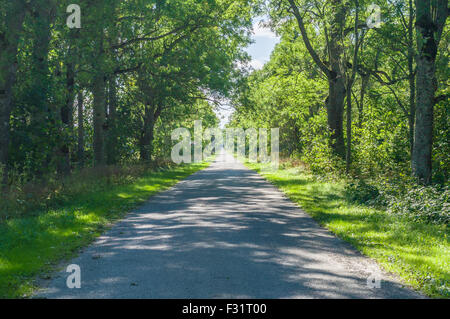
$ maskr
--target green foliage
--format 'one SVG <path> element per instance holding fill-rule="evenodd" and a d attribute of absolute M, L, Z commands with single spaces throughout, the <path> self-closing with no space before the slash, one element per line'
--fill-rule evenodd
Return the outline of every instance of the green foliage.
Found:
<path fill-rule="evenodd" d="M 295 202 L 322 225 L 352 245 L 366 255 L 377 260 L 386 271 L 396 274 L 407 284 L 431 297 L 450 298 L 450 279 L 449 268 L 450 258 L 449 231 L 447 226 L 443 224 L 427 223 L 419 223 L 408 217 L 397 214 L 391 213 L 381 208 L 375 208 L 362 203 L 348 202 L 346 195 L 346 180 L 338 179 L 331 181 L 321 180 L 307 170 L 296 166 L 276 171 L 264 172 L 264 164 L 246 164 L 261 173 L 272 183 L 281 189 L 291 200 Z M 353 192 L 363 189 L 366 194 L 372 191 L 372 186 L 352 186 Z M 442 207 L 447 207 L 448 218 L 448 189 L 446 197 L 441 199 L 447 202 Z M 437 200 L 433 205 L 439 206 Z"/>
<path fill-rule="evenodd" d="M 415 120 L 416 94 L 421 84 L 416 82 L 416 55 L 415 4 L 402 1 L 375 1 L 381 7 L 382 25 L 376 29 L 367 29 L 363 26 L 358 26 L 359 47 L 355 81 L 350 88 L 351 92 L 351 127 L 347 127 L 347 114 L 343 112 L 344 133 L 348 129 L 352 134 L 349 146 L 351 158 L 347 172 L 344 160 L 334 154 L 330 146 L 331 133 L 327 106 L 329 78 L 325 71 L 331 64 L 330 46 L 333 29 L 342 27 L 345 34 L 337 45 L 342 47 L 343 76 L 348 76 L 353 66 L 355 46 L 355 4 L 358 3 L 361 22 L 367 18 L 369 1 L 347 2 L 349 10 L 338 20 L 333 2 L 319 1 L 313 5 L 308 1 L 294 1 L 300 11 L 311 46 L 322 66 L 314 59 L 306 46 L 298 21 L 290 9 L 291 1 L 268 2 L 267 7 L 271 27 L 282 37 L 268 63 L 260 70 L 255 71 L 247 77 L 245 84 L 232 100 L 236 110 L 232 119 L 232 126 L 255 127 L 280 127 L 281 171 L 266 174 L 267 178 L 276 184 L 309 213 L 332 231 L 353 244 L 364 253 L 378 260 L 388 269 L 401 275 L 407 282 L 433 296 L 449 297 L 448 250 L 448 232 L 449 208 L 448 193 L 450 130 L 448 88 L 449 71 L 448 56 L 449 30 L 446 24 L 439 47 L 436 64 L 437 95 L 439 102 L 434 107 L 434 130 L 431 160 L 434 186 L 420 187 L 411 176 L 411 153 Z M 300 170 L 290 162 L 295 162 L 305 170 Z M 251 165 L 260 170 L 260 165 Z"/>
<path fill-rule="evenodd" d="M 19 208 L 16 203 L 4 204 L 9 200 L 22 200 L 22 196 L 1 197 L 2 216 L 9 218 L 0 222 L 0 298 L 17 298 L 29 296 L 35 287 L 37 277 L 47 278 L 57 264 L 63 259 L 72 257 L 83 247 L 88 245 L 114 222 L 124 217 L 126 213 L 137 205 L 146 201 L 150 196 L 175 184 L 182 179 L 198 170 L 207 167 L 207 162 L 170 168 L 149 169 L 141 166 L 137 167 L 111 168 L 92 175 L 92 171 L 81 173 L 66 181 L 60 181 L 56 191 L 47 194 L 51 197 L 43 204 L 47 207 L 30 206 Z M 32 197 L 38 194 L 25 193 L 26 201 L 34 202 Z M 34 189 L 37 193 L 46 192 Z M 35 203 L 38 204 L 37 197 Z"/>
<path fill-rule="evenodd" d="M 29 182 L 26 178 L 22 178 L 24 184 L 17 183 L 0 198 L 0 222 L 6 220 L 32 215 L 43 210 L 47 210 L 66 205 L 75 200 L 81 194 L 85 193 L 87 189 L 93 192 L 96 190 L 100 191 L 107 185 L 123 185 L 135 182 L 139 177 L 154 171 L 169 168 L 174 164 L 170 162 L 155 162 L 150 165 L 137 164 L 124 166 L 107 166 L 100 168 L 85 168 L 75 172 L 71 175 L 64 178 L 57 176 L 45 181 L 37 182 Z"/>
<path fill-rule="evenodd" d="M 450 201 L 449 197 L 450 193 L 448 186 L 420 186 L 414 183 L 410 178 L 403 181 L 389 182 L 387 181 L 383 182 L 375 180 L 370 183 L 362 179 L 355 179 L 346 183 L 345 188 L 345 196 L 348 201 L 374 207 L 384 209 L 389 213 L 404 218 L 408 219 L 413 222 L 448 225 L 450 221 Z"/>
<path fill-rule="evenodd" d="M 338 55 L 343 77 L 348 77 L 354 63 L 356 3 L 363 22 L 367 17 L 369 1 L 338 3 L 320 0 L 313 5 L 307 0 L 295 1 L 302 12 L 311 45 L 323 63 L 322 69 L 311 56 L 289 7 L 289 1 L 229 0 L 150 0 L 130 1 L 108 0 L 82 1 L 82 30 L 69 30 L 66 26 L 66 8 L 70 1 L 38 0 L 0 0 L 0 120 L 10 124 L 0 126 L 0 162 L 0 176 L 7 172 L 9 191 L 0 197 L 0 218 L 7 221 L 30 217 L 68 204 L 86 189 L 101 191 L 104 185 L 126 185 L 145 172 L 144 166 L 134 165 L 139 160 L 156 163 L 169 157 L 172 144 L 169 133 L 176 127 L 192 128 L 193 120 L 202 119 L 205 127 L 218 124 L 212 99 L 230 98 L 235 109 L 230 126 L 280 128 L 280 156 L 299 162 L 317 177 L 337 179 L 344 175 L 345 162 L 333 152 L 327 106 L 329 77 L 323 70 L 331 65 L 331 50 L 343 48 Z M 351 87 L 352 119 L 348 178 L 350 182 L 340 192 L 352 203 L 385 207 L 391 214 L 360 212 L 345 221 L 343 235 L 353 240 L 348 233 L 366 221 L 383 238 L 383 223 L 392 222 L 394 226 L 385 230 L 394 244 L 405 243 L 416 253 L 410 243 L 415 242 L 422 253 L 432 240 L 423 246 L 409 237 L 401 237 L 399 230 L 421 235 L 428 226 L 442 246 L 442 233 L 435 230 L 448 224 L 448 179 L 450 174 L 449 85 L 449 25 L 444 26 L 436 60 L 436 104 L 434 108 L 432 161 L 434 187 L 419 187 L 409 177 L 415 104 L 416 36 L 414 16 L 415 8 L 413 2 L 376 0 L 382 11 L 382 26 L 377 29 L 357 28 L 360 45 L 355 81 Z M 270 25 L 282 38 L 264 69 L 248 73 L 242 68 L 250 59 L 243 49 L 250 42 L 249 33 L 252 15 L 260 14 L 264 3 L 271 20 Z M 416 285 L 427 286 L 434 294 L 442 282 L 442 267 L 430 265 L 434 278 L 427 281 L 427 273 L 421 265 L 415 264 L 419 274 L 411 276 Z M 17 221 L 25 243 L 53 221 L 44 217 L 38 224 Z M 327 203 L 318 214 L 338 232 L 342 216 L 333 221 L 334 208 Z M 84 105 L 81 120 L 74 102 L 76 93 L 82 93 Z M 386 253 L 397 261 L 394 251 L 363 247 L 378 257 Z M 65 217 L 58 211 L 58 219 L 63 225 L 72 223 L 73 214 Z M 330 40 L 336 28 L 343 28 L 336 36 L 341 38 L 333 49 Z M 411 273 L 414 263 L 403 256 L 400 260 Z M 104 151 L 109 167 L 102 167 L 97 160 Z M 23 24 L 14 25 L 19 13 L 24 13 Z M 10 96 L 4 94 L 9 84 L 13 85 Z M 355 242 L 359 245 L 365 240 L 361 233 Z M 148 159 L 143 158 L 144 151 L 151 151 Z M 403 226 L 395 218 L 408 221 Z M 97 169 L 90 170 L 95 158 Z M 334 200 L 333 193 L 326 193 L 330 200 Z"/>
<path fill-rule="evenodd" d="M 449 225 L 450 221 L 450 189 L 447 187 L 439 188 L 441 187 L 426 186 L 415 186 L 409 190 L 402 196 L 388 196 L 388 211 L 391 213 L 406 217 L 416 222 L 424 222 L 438 224 Z"/>
<path fill-rule="evenodd" d="M 17 70 L 13 87 L 12 110 L 5 115 L 10 124 L 8 141 L 9 153 L 5 163 L 10 170 L 8 183 L 11 188 L 33 181 L 45 182 L 84 166 L 133 163 L 137 160 L 154 160 L 168 156 L 171 142 L 167 136 L 174 127 L 184 126 L 196 119 L 203 120 L 209 124 L 216 123 L 213 101 L 232 95 L 242 74 L 242 68 L 238 66 L 249 59 L 243 49 L 249 42 L 249 31 L 252 14 L 258 10 L 257 1 L 207 0 L 196 1 L 190 0 L 160 1 L 153 0 L 133 1 L 81 1 L 82 29 L 69 29 L 66 25 L 68 1 L 41 0 L 29 2 L 21 1 L 14 5 L 2 0 L 0 4 L 1 17 L 12 10 L 20 9 L 24 14 L 23 31 L 16 37 L 19 44 L 16 52 Z M 78 120 L 76 96 L 80 92 L 83 96 L 83 118 Z M 0 61 L 0 78 L 6 77 L 9 66 Z M 0 18 L 0 40 L 7 34 L 6 25 Z M 141 149 L 151 149 L 150 159 L 141 158 Z M 79 127 L 83 128 L 84 141 L 79 142 Z M 143 141 L 143 135 L 153 135 L 148 141 Z M 156 123 L 149 124 L 150 113 Z M 62 164 L 68 169 L 61 171 Z M 2 47 L 0 59 L 4 57 Z"/>
<path fill-rule="evenodd" d="M 409 8 L 409 3 L 398 1 L 391 3 L 379 0 L 377 4 L 381 7 L 383 20 L 380 28 L 367 30 L 362 28 L 359 35 L 363 40 L 359 51 L 359 62 L 355 82 L 352 87 L 351 161 L 347 177 L 353 181 L 348 187 L 348 196 L 355 201 L 386 205 L 391 202 L 400 202 L 405 193 L 415 188 L 415 183 L 409 177 L 411 173 L 411 127 L 414 123 L 414 107 L 415 81 L 408 81 L 414 75 L 415 29 L 409 30 L 409 17 L 406 13 L 415 7 Z M 306 47 L 296 21 L 287 8 L 290 2 L 282 0 L 279 4 L 269 3 L 270 24 L 282 39 L 276 47 L 269 62 L 261 70 L 253 71 L 246 80 L 246 84 L 233 100 L 236 110 L 232 119 L 232 126 L 257 127 L 280 127 L 280 152 L 282 157 L 300 160 L 317 176 L 342 176 L 345 171 L 345 162 L 334 154 L 330 146 L 331 133 L 327 115 L 328 82 Z M 438 82 L 438 93 L 442 99 L 435 107 L 432 166 L 434 182 L 442 186 L 448 184 L 450 132 L 449 127 L 448 75 L 450 69 L 448 63 L 448 25 L 444 31 L 438 54 L 436 75 Z M 335 13 L 330 3 L 319 1 L 323 7 L 323 12 L 316 7 L 309 7 L 307 1 L 299 1 L 299 7 L 304 14 L 309 39 L 320 58 L 328 65 L 327 48 L 327 33 L 331 27 L 327 18 Z M 346 35 L 342 43 L 348 63 L 354 46 L 354 17 L 350 12 L 344 20 Z M 359 2 L 362 19 L 368 14 L 365 10 L 370 3 Z M 343 120 L 346 132 L 346 114 Z M 414 16 L 411 21 L 414 27 Z"/>
<path fill-rule="evenodd" d="M 365 182 L 364 180 L 358 179 L 353 181 L 346 184 L 345 187 L 345 194 L 348 201 L 369 205 L 378 199 L 378 197 L 380 194 L 378 188 Z"/>
<path fill-rule="evenodd" d="M 433 168 L 433 181 L 442 185 L 449 181 L 450 173 L 450 100 L 440 102 L 436 105 L 434 117 L 435 117 L 433 152 L 432 162 Z M 450 85 L 445 84 L 446 89 L 441 91 L 444 94 L 450 94 Z M 448 82 L 450 77 L 450 68 L 442 68 L 442 70 L 446 70 L 447 77 L 446 81 Z M 445 74 L 441 75 L 445 77 Z"/>

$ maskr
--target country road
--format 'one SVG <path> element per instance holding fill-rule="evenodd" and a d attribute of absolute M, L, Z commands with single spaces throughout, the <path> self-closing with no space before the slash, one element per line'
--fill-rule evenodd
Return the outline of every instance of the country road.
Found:
<path fill-rule="evenodd" d="M 67 263 L 62 270 L 54 275 L 35 296 L 41 298 L 289 298 L 422 298 L 419 294 L 405 288 L 390 276 L 379 270 L 375 262 L 363 256 L 350 246 L 320 226 L 267 181 L 240 163 L 232 162 L 227 154 L 220 154 L 209 168 L 196 173 L 172 188 L 151 198 L 146 204 L 130 213 L 72 261 Z M 65 268 L 69 264 L 78 264 L 81 270 L 81 289 L 69 289 L 66 285 L 67 274 Z M 367 278 L 373 274 L 381 280 L 381 288 L 367 287 Z"/>

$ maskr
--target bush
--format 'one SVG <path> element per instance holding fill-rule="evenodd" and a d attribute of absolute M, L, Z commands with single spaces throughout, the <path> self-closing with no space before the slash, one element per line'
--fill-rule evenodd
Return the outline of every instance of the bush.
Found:
<path fill-rule="evenodd" d="M 377 201 L 380 194 L 378 188 L 365 182 L 364 180 L 355 180 L 345 185 L 345 195 L 347 199 L 352 202 L 355 202 L 363 204 L 373 204 Z"/>
<path fill-rule="evenodd" d="M 442 187 L 442 188 L 430 186 L 415 186 L 400 197 L 391 197 L 388 201 L 388 212 L 409 218 L 417 221 L 448 225 L 450 220 L 450 204 L 449 200 L 450 196 L 450 192 L 449 187 Z"/>
<path fill-rule="evenodd" d="M 327 176 L 338 175 L 344 171 L 345 164 L 333 151 L 330 145 L 331 134 L 327 122 L 327 116 L 326 111 L 322 109 L 317 115 L 309 119 L 308 125 L 301 129 L 301 135 L 304 144 L 299 158 L 305 163 L 306 163 L 313 174 L 321 176 Z"/>
<path fill-rule="evenodd" d="M 371 179 L 359 178 L 355 178 L 351 180 L 347 180 L 344 190 L 344 195 L 347 201 L 383 209 L 388 213 L 402 218 L 406 218 L 419 223 L 430 223 L 442 225 L 448 225 L 450 221 L 450 190 L 449 186 L 424 186 L 418 185 L 414 182 L 414 178 L 406 174 L 398 173 L 395 178 L 383 176 Z M 281 168 L 305 166 L 317 177 L 323 176 L 323 174 L 318 176 L 314 168 L 321 168 L 324 162 L 319 162 L 316 167 L 308 163 L 296 161 L 291 158 L 281 162 Z M 325 176 L 329 177 L 336 176 L 337 172 L 332 172 Z"/>
<path fill-rule="evenodd" d="M 155 161 L 146 164 L 138 163 L 131 163 L 125 166 L 107 166 L 96 168 L 84 168 L 76 171 L 66 177 L 62 177 L 54 176 L 42 181 L 32 181 L 24 182 L 16 177 L 15 184 L 11 185 L 8 191 L 2 193 L 0 197 L 0 223 L 6 219 L 17 218 L 26 215 L 32 215 L 34 211 L 38 212 L 63 205 L 79 195 L 88 192 L 100 191 L 111 185 L 122 185 L 132 183 L 149 172 L 170 167 L 173 163 L 163 159 L 156 159 Z"/>
<path fill-rule="evenodd" d="M 422 222 L 448 225 L 450 220 L 450 190 L 448 186 L 444 187 L 434 186 L 422 186 L 411 184 L 406 182 L 388 183 L 381 183 L 374 185 L 369 184 L 363 180 L 355 180 L 348 183 L 345 187 L 345 195 L 348 201 L 355 202 L 372 206 L 380 206 L 385 207 L 388 213 L 397 215 L 399 217 L 411 219 L 416 222 Z"/>

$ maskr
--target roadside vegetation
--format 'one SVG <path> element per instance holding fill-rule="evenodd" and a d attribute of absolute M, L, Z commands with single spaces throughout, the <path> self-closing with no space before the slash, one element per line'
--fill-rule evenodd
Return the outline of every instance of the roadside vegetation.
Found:
<path fill-rule="evenodd" d="M 448 209 L 449 201 L 448 192 L 412 197 L 408 194 L 402 199 L 397 199 L 397 204 L 390 202 L 386 205 L 382 204 L 382 195 L 367 194 L 369 188 L 373 192 L 375 188 L 366 186 L 362 189 L 341 178 L 314 175 L 303 165 L 289 161 L 284 163 L 278 171 L 264 170 L 265 164 L 246 163 L 249 167 L 259 172 L 283 192 L 323 226 L 350 243 L 364 254 L 378 261 L 384 269 L 397 275 L 407 284 L 431 297 L 450 298 L 450 251 L 448 223 L 449 214 Z M 422 192 L 434 192 L 428 189 Z"/>
<path fill-rule="evenodd" d="M 433 296 L 448 296 L 449 256 L 448 246 L 450 151 L 450 84 L 448 0 L 377 0 L 375 10 L 372 1 L 304 0 L 187 0 L 155 1 L 107 0 L 83 1 L 75 12 L 66 11 L 75 5 L 68 0 L 0 0 L 0 296 L 24 296 L 31 291 L 31 278 L 90 241 L 126 210 L 199 168 L 197 164 L 158 171 L 158 158 L 169 158 L 173 145 L 171 135 L 174 129 L 184 127 L 193 130 L 195 120 L 202 120 L 204 128 L 219 126 L 216 112 L 224 102 L 234 109 L 229 126 L 246 128 L 280 128 L 280 156 L 289 160 L 280 172 L 267 175 L 319 221 L 416 287 Z M 261 16 L 280 39 L 268 62 L 260 70 L 252 70 L 246 49 L 251 42 L 253 19 Z"/>
<path fill-rule="evenodd" d="M 134 207 L 146 201 L 150 196 L 167 188 L 193 173 L 208 166 L 208 162 L 170 167 L 166 165 L 152 167 L 140 165 L 130 166 L 125 168 L 111 167 L 100 170 L 75 173 L 71 177 L 44 188 L 34 185 L 34 193 L 20 192 L 11 193 L 8 197 L 0 196 L 0 208 L 2 219 L 0 223 L 0 298 L 17 298 L 29 296 L 33 291 L 36 278 L 47 279 L 58 263 L 74 256 L 79 249 L 86 246 Z M 28 185 L 28 190 L 31 191 L 32 187 Z"/>
<path fill-rule="evenodd" d="M 449 297 L 449 262 L 448 225 L 450 220 L 449 183 L 450 170 L 449 87 L 449 25 L 447 21 L 448 1 L 377 1 L 376 6 L 382 14 L 376 22 L 372 1 L 332 1 L 285 0 L 277 2 L 268 1 L 264 9 L 267 16 L 266 23 L 280 38 L 269 60 L 260 70 L 256 70 L 249 75 L 232 101 L 235 110 L 229 127 L 258 128 L 279 128 L 279 157 L 287 159 L 280 171 L 266 175 L 317 220 L 341 237 L 351 242 L 364 253 L 378 260 L 387 269 L 400 274 L 405 281 L 432 296 Z"/>
<path fill-rule="evenodd" d="M 201 120 L 205 127 L 215 127 L 219 121 L 214 107 L 222 98 L 230 96 L 240 78 L 245 74 L 248 55 L 243 51 L 250 41 L 251 19 L 255 10 L 253 1 L 209 0 L 142 1 L 106 0 L 84 1 L 74 5 L 72 1 L 36 0 L 0 0 L 0 297 L 19 297 L 28 295 L 32 289 L 34 275 L 44 276 L 56 263 L 89 243 L 114 221 L 124 215 L 126 211 L 205 165 L 169 166 L 159 160 L 170 158 L 173 144 L 171 133 L 177 128 L 193 129 L 195 120 Z"/>

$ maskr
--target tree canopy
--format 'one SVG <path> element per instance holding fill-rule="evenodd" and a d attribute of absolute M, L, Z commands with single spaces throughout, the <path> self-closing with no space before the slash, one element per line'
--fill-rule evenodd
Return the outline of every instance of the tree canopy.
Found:
<path fill-rule="evenodd" d="M 419 183 L 447 183 L 449 171 L 449 102 L 448 97 L 449 57 L 448 53 L 449 31 L 447 20 L 449 1 L 409 1 L 397 0 L 365 1 L 319 1 L 288 0 L 267 2 L 266 9 L 269 24 L 282 38 L 265 67 L 251 74 L 234 101 L 236 111 L 231 124 L 248 126 L 259 125 L 282 127 L 280 148 L 286 156 L 299 157 L 318 172 L 331 170 L 340 171 L 346 167 L 347 174 L 369 179 L 375 176 L 396 177 L 413 175 Z"/>
<path fill-rule="evenodd" d="M 214 113 L 215 104 L 222 98 L 231 99 L 235 111 L 231 124 L 240 126 L 281 127 L 281 150 L 284 156 L 298 157 L 317 170 L 344 171 L 351 176 L 367 176 L 397 174 L 412 175 L 421 183 L 447 183 L 449 168 L 448 52 L 449 34 L 447 21 L 448 1 L 379 0 L 375 1 L 355 0 L 279 0 L 269 1 L 247 0 L 108 0 L 84 0 L 75 5 L 67 1 L 43 0 L 1 1 L 0 6 L 0 161 L 3 187 L 17 180 L 30 180 L 69 174 L 79 167 L 111 165 L 140 160 L 146 162 L 171 154 L 167 130 L 200 118 L 215 126 L 218 120 Z M 252 18 L 264 14 L 269 25 L 282 38 L 264 69 L 248 73 L 245 67 L 250 58 L 244 49 L 251 41 Z"/>
<path fill-rule="evenodd" d="M 75 6 L 69 1 L 39 0 L 25 1 L 1 1 L 0 46 L 0 119 L 0 159 L 4 186 L 17 177 L 8 174 L 17 174 L 28 180 L 56 174 L 68 174 L 75 168 L 92 165 L 99 166 L 139 160 L 146 161 L 165 156 L 170 152 L 166 129 L 184 123 L 189 118 L 203 119 L 212 126 L 217 122 L 213 101 L 230 95 L 242 73 L 241 67 L 249 59 L 243 49 L 250 41 L 251 18 L 255 10 L 253 1 L 209 0 L 200 1 L 182 0 L 79 1 Z"/>

